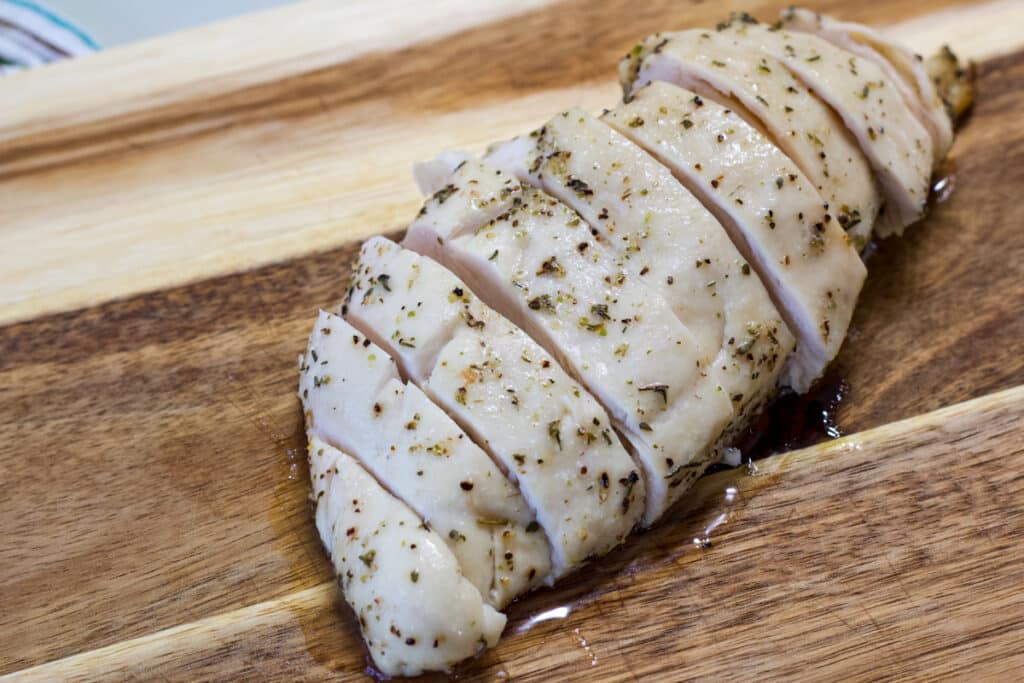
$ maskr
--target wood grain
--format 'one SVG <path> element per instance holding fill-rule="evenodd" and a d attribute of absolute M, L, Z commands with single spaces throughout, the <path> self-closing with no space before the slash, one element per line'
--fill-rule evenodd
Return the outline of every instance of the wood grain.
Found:
<path fill-rule="evenodd" d="M 110 678 L 319 678 L 364 668 L 347 615 L 323 586 L 330 576 L 307 507 L 294 365 L 318 306 L 331 306 L 341 294 L 358 236 L 400 226 L 414 210 L 408 163 L 448 145 L 474 146 L 518 130 L 564 103 L 609 101 L 608 66 L 629 41 L 656 28 L 712 22 L 735 4 L 665 2 L 539 6 L 441 38 L 409 42 L 398 54 L 363 51 L 332 63 L 328 31 L 308 49 L 326 60 L 306 69 L 300 59 L 272 75 L 191 94 L 193 80 L 173 70 L 172 47 L 216 39 L 234 50 L 245 40 L 227 26 L 131 48 L 124 56 L 152 61 L 153 81 L 137 92 L 164 97 L 148 119 L 129 106 L 132 89 L 107 107 L 61 102 L 49 123 L 23 133 L 3 126 L 24 104 L 6 79 L 0 87 L 0 322 L 0 357 L 0 675 L 54 662 L 33 676 L 99 678 L 104 670 L 75 664 L 112 653 Z M 514 612 L 519 624 L 546 607 L 582 602 L 571 618 L 514 635 L 465 674 L 492 678 L 505 661 L 516 678 L 560 663 L 589 676 L 577 634 L 590 643 L 601 679 L 629 678 L 669 664 L 716 678 L 725 666 L 742 675 L 763 658 L 765 677 L 848 675 L 896 675 L 900 652 L 921 676 L 969 665 L 996 675 L 1021 649 L 1006 648 L 1010 585 L 1020 594 L 1020 576 L 991 550 L 1019 536 L 1020 483 L 997 466 L 997 441 L 1019 472 L 1019 436 L 1000 436 L 1010 419 L 989 417 L 944 434 L 938 427 L 880 456 L 860 453 L 854 470 L 818 463 L 757 480 L 758 500 L 788 501 L 788 521 L 765 509 L 696 561 L 684 547 L 721 502 L 694 496 L 693 507 L 586 575 L 524 601 Z M 952 152 L 953 193 L 903 239 L 884 242 L 870 260 L 868 285 L 836 371 L 852 388 L 838 415 L 843 431 L 859 431 L 1024 383 L 1022 281 L 1024 208 L 1016 200 L 1024 179 L 1024 52 L 982 63 L 977 107 Z M 849 18 L 890 23 L 953 4 L 900 0 L 879 6 L 819 3 Z M 824 626 L 805 632 L 781 626 L 800 622 L 803 585 L 815 610 L 840 597 L 851 629 L 844 639 Z M 885 556 L 916 576 L 906 598 L 865 539 L 863 520 L 838 504 L 850 491 L 891 553 Z M 71 81 L 102 88 L 104 75 L 71 63 L 25 77 L 50 98 Z M 969 537 L 972 508 L 996 543 L 941 545 Z M 927 505 L 885 497 L 908 481 L 922 487 Z M 939 596 L 928 591 L 933 569 L 964 583 Z M 754 615 L 734 590 L 736 582 L 769 600 Z M 795 647 L 820 633 L 828 667 Z M 716 654 L 702 664 L 678 649 L 691 642 Z M 198 640 L 208 627 L 223 635 L 192 650 L 174 644 Z M 675 609 L 675 621 L 657 622 L 650 606 Z M 712 633 L 726 627 L 736 636 L 727 649 Z M 929 552 L 920 568 L 900 548 Z M 1023 4 L 999 3 L 999 17 L 1011 17 Z M 663 583 L 678 563 L 687 581 Z M 744 555 L 717 562 L 734 543 Z M 922 34 L 935 35 L 935 24 L 918 18 Z M 713 607 L 718 599 L 741 606 L 738 612 Z M 470 59 L 486 46 L 494 60 Z M 996 503 L 1008 521 L 995 526 Z M 784 3 L 763 2 L 763 15 Z M 800 536 L 815 540 L 798 553 Z"/>
<path fill-rule="evenodd" d="M 888 677 L 923 680 L 964 675 L 987 680 L 1010 677 L 1024 667 L 1019 631 L 1024 627 L 1024 568 L 1016 548 L 1024 529 L 1024 447 L 1017 431 L 1024 416 L 1024 386 L 817 446 L 760 461 L 756 473 L 734 470 L 707 477 L 696 486 L 674 524 L 664 525 L 612 555 L 570 589 L 541 592 L 515 605 L 502 647 L 460 667 L 460 680 L 666 680 L 738 679 L 874 680 Z M 8 677 L 12 681 L 236 678 L 300 676 L 309 679 L 360 680 L 364 664 L 360 642 L 333 581 L 288 596 L 59 660 Z M 689 541 L 695 537 L 710 539 L 700 546 Z"/>
<path fill-rule="evenodd" d="M 859 428 L 934 409 L 953 401 L 980 395 L 1024 381 L 1024 357 L 1014 351 L 1024 328 L 1024 240 L 1017 226 L 1024 224 L 1024 211 L 1014 199 L 1024 185 L 1024 131 L 1010 123 L 1024 105 L 1022 53 L 984 63 L 981 82 L 985 89 L 970 120 L 960 133 L 944 170 L 949 196 L 943 192 L 924 221 L 909 229 L 902 238 L 883 241 L 868 261 L 869 277 L 833 374 L 850 378 L 851 390 L 838 415 L 840 423 Z"/>
<path fill-rule="evenodd" d="M 615 101 L 619 90 L 613 82 L 617 58 L 637 38 L 665 28 L 710 25 L 740 7 L 772 18 L 789 0 L 714 3 L 655 0 L 637 8 L 629 0 L 501 3 L 480 14 L 453 0 L 430 5 L 428 21 L 400 0 L 329 3 L 320 0 L 229 23 L 130 46 L 0 81 L 0 212 L 0 323 L 76 308 L 329 249 L 408 222 L 420 202 L 409 175 L 410 165 L 449 146 L 475 149 L 526 130 L 560 108 L 576 104 L 596 110 Z M 1020 37 L 1004 28 L 1024 23 L 1024 4 L 1004 2 L 961 10 L 969 17 L 983 16 L 978 26 L 960 17 L 948 26 L 969 28 L 964 44 L 983 57 L 1021 44 Z M 956 5 L 952 0 L 902 0 L 872 5 L 825 0 L 810 5 L 882 25 Z M 933 23 L 912 24 L 928 38 L 936 33 Z M 946 37 L 959 48 L 952 27 Z"/>

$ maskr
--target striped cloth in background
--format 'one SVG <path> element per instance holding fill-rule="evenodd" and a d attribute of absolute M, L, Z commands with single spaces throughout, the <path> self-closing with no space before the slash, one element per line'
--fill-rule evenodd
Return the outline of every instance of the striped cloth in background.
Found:
<path fill-rule="evenodd" d="M 15 70 L 32 67 L 68 57 L 89 53 L 98 50 L 98 46 L 86 33 L 52 11 L 31 0 L 0 0 L 0 75 Z"/>

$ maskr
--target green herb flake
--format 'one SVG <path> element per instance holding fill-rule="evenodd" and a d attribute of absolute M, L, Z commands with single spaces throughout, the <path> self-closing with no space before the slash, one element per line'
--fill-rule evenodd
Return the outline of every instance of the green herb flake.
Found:
<path fill-rule="evenodd" d="M 528 307 L 532 310 L 539 311 L 554 312 L 556 308 L 549 294 L 542 294 L 527 301 Z"/>
<path fill-rule="evenodd" d="M 594 195 L 594 193 L 587 183 L 575 177 L 570 177 L 566 184 L 566 186 L 572 190 L 581 198 Z"/>
<path fill-rule="evenodd" d="M 558 446 L 559 450 L 562 450 L 562 444 L 560 432 L 560 420 L 556 420 L 548 423 L 548 435 Z"/>
<path fill-rule="evenodd" d="M 458 189 L 453 184 L 449 184 L 434 193 L 433 197 L 437 202 L 438 204 L 442 204 Z"/>
<path fill-rule="evenodd" d="M 565 277 L 565 270 L 554 255 L 543 261 L 539 269 L 536 273 L 536 275 L 553 275 L 559 277 Z"/>

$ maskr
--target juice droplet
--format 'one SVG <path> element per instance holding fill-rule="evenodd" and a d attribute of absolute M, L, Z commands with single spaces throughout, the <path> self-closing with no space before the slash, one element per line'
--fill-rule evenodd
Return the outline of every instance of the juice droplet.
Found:
<path fill-rule="evenodd" d="M 807 394 L 799 395 L 789 392 L 780 394 L 755 420 L 752 424 L 737 440 L 736 445 L 749 462 L 781 452 L 797 449 L 842 436 L 842 431 L 836 420 L 839 407 L 851 389 L 845 379 L 831 373 L 822 378 Z"/>

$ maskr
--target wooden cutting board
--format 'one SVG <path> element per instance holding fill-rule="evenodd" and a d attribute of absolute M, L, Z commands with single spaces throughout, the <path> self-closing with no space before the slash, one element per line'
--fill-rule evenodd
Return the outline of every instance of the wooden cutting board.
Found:
<path fill-rule="evenodd" d="M 410 165 L 450 145 L 478 150 L 487 142 L 521 132 L 572 103 L 598 109 L 615 101 L 614 62 L 637 38 L 660 29 L 713 25 L 741 2 L 441 2 L 316 0 L 0 79 L 0 680 L 361 680 L 367 661 L 310 519 L 295 365 L 317 308 L 338 302 L 359 240 L 380 231 L 395 236 L 418 208 Z M 1024 261 L 1024 38 L 1024 3 L 902 0 L 870 4 L 837 0 L 810 4 L 845 18 L 879 24 L 924 52 L 945 41 L 979 62 L 978 100 L 945 168 L 946 185 L 929 217 L 902 238 L 878 244 L 852 330 L 829 380 L 844 382 L 845 397 L 832 412 L 845 438 L 760 461 L 756 472 L 730 471 L 707 477 L 664 523 L 570 580 L 516 603 L 502 644 L 458 670 L 462 680 L 808 679 L 949 678 L 1019 679 L 1024 671 Z M 762 0 L 741 7 L 769 19 L 786 3 Z"/>

